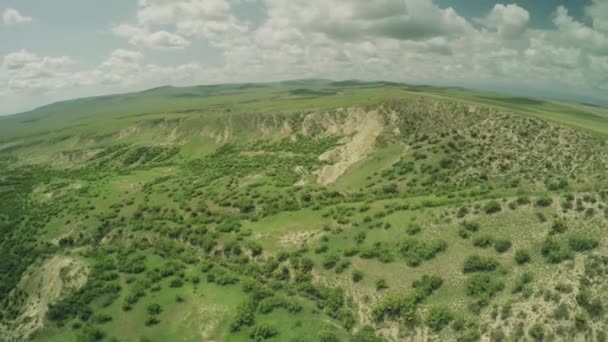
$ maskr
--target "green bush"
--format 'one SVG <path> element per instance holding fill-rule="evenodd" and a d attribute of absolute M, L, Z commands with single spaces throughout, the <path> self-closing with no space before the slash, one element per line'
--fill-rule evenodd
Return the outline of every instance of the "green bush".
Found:
<path fill-rule="evenodd" d="M 507 251 L 511 248 L 512 244 L 510 240 L 506 239 L 499 239 L 494 241 L 494 246 L 495 250 L 499 253 L 503 253 Z"/>
<path fill-rule="evenodd" d="M 157 315 L 161 313 L 162 311 L 161 305 L 154 303 L 152 304 L 151 304 L 147 307 L 147 311 L 149 315 Z"/>
<path fill-rule="evenodd" d="M 557 220 L 552 223 L 550 234 L 554 235 L 557 234 L 561 234 L 565 232 L 568 228 L 566 224 L 563 220 Z"/>
<path fill-rule="evenodd" d="M 250 326 L 254 323 L 255 311 L 255 304 L 251 301 L 246 301 L 237 306 L 235 314 L 230 324 L 230 331 L 235 332 L 241 330 L 243 326 Z"/>
<path fill-rule="evenodd" d="M 385 340 L 382 338 L 377 336 L 374 328 L 368 325 L 361 327 L 361 329 L 352 337 L 352 342 L 382 342 Z"/>
<path fill-rule="evenodd" d="M 499 264 L 497 260 L 491 257 L 485 257 L 477 255 L 472 255 L 467 258 L 464 263 L 463 271 L 464 273 L 481 272 L 490 272 L 496 270 Z"/>
<path fill-rule="evenodd" d="M 251 328 L 249 335 L 250 338 L 255 341 L 262 341 L 273 337 L 278 335 L 278 331 L 273 325 L 266 323 L 259 323 Z"/>
<path fill-rule="evenodd" d="M 377 322 L 382 322 L 385 318 L 394 319 L 399 318 L 409 324 L 415 323 L 416 317 L 417 305 L 423 301 L 435 291 L 440 288 L 443 282 L 440 277 L 424 275 L 422 278 L 413 282 L 412 286 L 415 290 L 414 294 L 403 296 L 391 295 L 384 298 L 372 307 L 372 318 Z"/>
<path fill-rule="evenodd" d="M 354 270 L 352 274 L 352 278 L 353 282 L 357 283 L 358 282 L 362 280 L 364 276 L 363 272 L 359 270 Z"/>
<path fill-rule="evenodd" d="M 466 284 L 466 291 L 468 295 L 478 299 L 484 300 L 488 300 L 493 297 L 504 289 L 505 285 L 504 283 L 497 275 L 489 273 L 479 273 L 473 275 L 467 279 Z"/>
<path fill-rule="evenodd" d="M 380 291 L 388 288 L 388 286 L 386 283 L 385 279 L 381 278 L 382 279 L 377 279 L 375 283 L 376 289 L 378 291 Z"/>
<path fill-rule="evenodd" d="M 546 197 L 542 197 L 538 199 L 537 200 L 535 204 L 538 207 L 546 207 L 550 206 L 553 202 L 552 198 Z"/>
<path fill-rule="evenodd" d="M 493 200 L 488 202 L 484 205 L 483 210 L 486 214 L 494 214 L 499 212 L 503 209 L 498 201 Z"/>
<path fill-rule="evenodd" d="M 582 252 L 592 250 L 599 246 L 599 242 L 596 238 L 578 234 L 569 237 L 568 242 L 571 249 L 577 252 Z"/>
<path fill-rule="evenodd" d="M 434 276 L 424 275 L 418 280 L 416 280 L 412 283 L 412 287 L 416 290 L 415 294 L 417 298 L 421 300 L 431 295 L 433 292 L 441 287 L 443 283 L 443 279 L 438 276 Z"/>
<path fill-rule="evenodd" d="M 538 323 L 536 323 L 529 329 L 528 334 L 536 341 L 542 341 L 544 340 L 545 332 L 544 326 Z"/>
<path fill-rule="evenodd" d="M 407 227 L 406 232 L 408 235 L 415 235 L 421 232 L 422 230 L 421 226 L 419 225 L 413 224 Z"/>
<path fill-rule="evenodd" d="M 339 342 L 339 340 L 334 330 L 329 328 L 328 328 L 321 330 L 318 337 L 318 341 L 321 342 Z"/>
<path fill-rule="evenodd" d="M 439 253 L 445 251 L 447 247 L 447 243 L 443 240 L 429 241 L 422 241 L 411 238 L 401 241 L 398 245 L 400 255 L 404 258 L 409 266 L 414 267 L 420 265 L 423 261 L 432 259 Z"/>
<path fill-rule="evenodd" d="M 494 237 L 493 237 L 489 235 L 483 235 L 478 237 L 473 240 L 473 245 L 476 247 L 483 248 L 487 248 L 491 246 L 494 242 Z"/>
<path fill-rule="evenodd" d="M 441 307 L 435 307 L 431 308 L 427 314 L 426 319 L 426 323 L 433 331 L 438 332 L 448 325 L 453 320 L 453 315 L 447 307 L 439 306 Z"/>
<path fill-rule="evenodd" d="M 476 222 L 472 222 L 464 221 L 462 224 L 462 225 L 466 230 L 471 232 L 475 232 L 479 231 L 480 227 L 480 224 Z"/>
<path fill-rule="evenodd" d="M 517 264 L 522 265 L 530 262 L 531 261 L 531 257 L 530 253 L 526 250 L 521 249 L 516 251 L 514 258 Z"/>
<path fill-rule="evenodd" d="M 547 238 L 543 243 L 541 247 L 541 254 L 545 257 L 546 261 L 550 263 L 555 264 L 559 263 L 565 260 L 571 259 L 573 258 L 573 254 L 568 245 L 561 241 L 556 240 L 551 238 Z"/>

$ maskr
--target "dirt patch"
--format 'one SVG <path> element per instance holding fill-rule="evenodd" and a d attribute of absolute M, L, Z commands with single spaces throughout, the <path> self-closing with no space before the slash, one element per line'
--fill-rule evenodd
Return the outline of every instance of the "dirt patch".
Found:
<path fill-rule="evenodd" d="M 300 180 L 293 185 L 297 187 L 305 186 L 307 183 L 308 173 L 304 167 L 299 165 L 295 167 L 294 168 L 294 172 L 300 176 Z"/>
<path fill-rule="evenodd" d="M 321 231 L 304 231 L 298 232 L 291 233 L 284 235 L 279 239 L 279 243 L 284 246 L 295 245 L 299 246 L 307 242 L 312 239 L 314 239 L 320 236 Z"/>
<path fill-rule="evenodd" d="M 317 173 L 317 183 L 321 185 L 327 185 L 333 183 L 353 165 L 366 157 L 373 152 L 377 138 L 384 129 L 383 121 L 379 114 L 375 111 L 365 112 L 362 108 L 349 110 L 348 118 L 341 129 L 348 137 L 344 138 L 341 145 L 322 154 L 319 158 L 322 161 L 333 163 L 334 164 L 323 166 Z"/>
<path fill-rule="evenodd" d="M 46 314 L 50 305 L 67 293 L 78 289 L 85 285 L 89 270 L 83 262 L 65 256 L 57 256 L 33 267 L 23 276 L 16 290 L 11 293 L 8 297 L 16 297 L 26 296 L 23 301 L 13 301 L 9 298 L 9 302 L 18 307 L 19 313 L 13 320 L 0 324 L 0 335 L 7 341 L 18 341 L 29 340 L 33 334 L 44 326 Z"/>

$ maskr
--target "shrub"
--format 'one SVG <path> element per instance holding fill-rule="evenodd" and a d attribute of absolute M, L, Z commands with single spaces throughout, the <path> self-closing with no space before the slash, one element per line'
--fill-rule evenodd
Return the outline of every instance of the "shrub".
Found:
<path fill-rule="evenodd" d="M 278 331 L 273 325 L 265 323 L 260 323 L 251 328 L 249 335 L 252 340 L 257 341 L 262 341 L 273 337 L 278 335 Z"/>
<path fill-rule="evenodd" d="M 493 258 L 489 257 L 483 257 L 478 255 L 470 256 L 465 260 L 463 270 L 464 273 L 481 272 L 488 272 L 496 270 L 499 264 L 498 261 Z"/>
<path fill-rule="evenodd" d="M 526 287 L 526 285 L 530 284 L 534 279 L 534 275 L 533 274 L 529 272 L 525 272 L 518 278 L 515 284 L 513 289 L 513 293 L 518 293 L 523 291 Z"/>
<path fill-rule="evenodd" d="M 557 234 L 561 234 L 565 232 L 568 228 L 564 221 L 562 220 L 557 220 L 552 223 L 550 234 L 554 235 Z"/>
<path fill-rule="evenodd" d="M 531 261 L 531 257 L 529 252 L 526 250 L 521 249 L 517 251 L 516 250 L 515 256 L 516 257 L 514 257 L 517 264 L 522 265 L 527 263 Z"/>
<path fill-rule="evenodd" d="M 478 299 L 487 300 L 493 297 L 499 292 L 503 290 L 505 286 L 504 282 L 494 274 L 486 273 L 480 273 L 472 276 L 466 281 L 466 290 L 468 295 Z"/>
<path fill-rule="evenodd" d="M 331 254 L 326 256 L 323 259 L 322 264 L 325 269 L 330 269 L 334 267 L 340 260 L 340 259 L 337 255 Z"/>
<path fill-rule="evenodd" d="M 462 224 L 464 228 L 468 231 L 472 232 L 476 232 L 479 231 L 480 227 L 480 224 L 476 222 L 472 222 L 464 221 Z"/>
<path fill-rule="evenodd" d="M 512 244 L 510 240 L 504 239 L 499 239 L 495 241 L 494 242 L 494 246 L 495 250 L 499 253 L 503 253 L 507 251 L 511 248 Z"/>
<path fill-rule="evenodd" d="M 352 342 L 382 342 L 385 340 L 380 337 L 378 337 L 375 333 L 375 329 L 368 325 L 366 325 L 361 328 L 353 337 Z"/>
<path fill-rule="evenodd" d="M 377 279 L 375 283 L 376 288 L 378 291 L 383 290 L 388 288 L 385 279 L 380 278 L 382 279 Z"/>
<path fill-rule="evenodd" d="M 453 319 L 453 315 L 447 307 L 432 307 L 429 311 L 426 317 L 426 323 L 433 331 L 438 332 L 448 325 Z"/>
<path fill-rule="evenodd" d="M 410 225 L 406 230 L 407 234 L 410 235 L 415 235 L 421 232 L 422 229 L 420 225 L 418 225 L 412 224 L 414 225 Z"/>
<path fill-rule="evenodd" d="M 339 340 L 336 334 L 332 329 L 327 328 L 322 330 L 319 334 L 318 341 L 321 342 L 339 342 Z"/>
<path fill-rule="evenodd" d="M 177 277 L 173 279 L 172 279 L 170 283 L 170 287 L 173 288 L 177 288 L 182 287 L 184 283 L 182 278 Z"/>
<path fill-rule="evenodd" d="M 363 272 L 359 270 L 354 270 L 352 274 L 352 278 L 353 282 L 357 283 L 358 282 L 362 280 L 364 276 Z"/>
<path fill-rule="evenodd" d="M 554 319 L 561 320 L 566 320 L 570 319 L 570 316 L 568 304 L 562 303 L 553 311 L 552 316 Z"/>
<path fill-rule="evenodd" d="M 282 307 L 284 304 L 284 302 L 280 297 L 274 296 L 270 297 L 268 297 L 261 300 L 258 304 L 258 309 L 260 313 L 266 314 L 270 313 L 276 308 Z"/>
<path fill-rule="evenodd" d="M 356 233 L 354 238 L 357 243 L 359 244 L 363 243 L 363 242 L 366 238 L 366 233 L 362 231 Z"/>
<path fill-rule="evenodd" d="M 372 309 L 372 317 L 377 322 L 382 322 L 385 318 L 394 319 L 401 319 L 407 323 L 413 323 L 416 319 L 417 303 L 419 302 L 415 296 L 398 296 L 392 295 L 385 298 L 374 306 Z"/>
<path fill-rule="evenodd" d="M 442 286 L 443 282 L 442 278 L 435 276 L 423 275 L 419 280 L 415 280 L 412 284 L 412 288 L 416 289 L 416 296 L 423 299 L 427 297 Z"/>
<path fill-rule="evenodd" d="M 538 199 L 535 204 L 538 207 L 546 207 L 550 206 L 553 202 L 552 198 L 546 197 L 542 197 Z"/>
<path fill-rule="evenodd" d="M 95 323 L 102 324 L 112 321 L 112 316 L 105 314 L 101 313 L 103 314 L 98 314 L 93 316 L 92 319 Z"/>
<path fill-rule="evenodd" d="M 416 319 L 416 315 L 417 305 L 429 296 L 443 284 L 442 279 L 436 276 L 432 276 L 424 275 L 422 278 L 413 282 L 412 286 L 415 290 L 414 294 L 405 296 L 399 296 L 393 295 L 385 297 L 372 308 L 372 318 L 378 323 L 386 318 L 394 319 L 395 318 L 401 318 L 407 323 L 413 323 Z"/>
<path fill-rule="evenodd" d="M 161 322 L 160 321 L 156 316 L 149 316 L 144 323 L 146 326 L 150 326 L 155 325 Z"/>
<path fill-rule="evenodd" d="M 547 262 L 551 263 L 556 264 L 573 257 L 572 252 L 569 247 L 569 246 L 562 242 L 551 238 L 547 238 L 543 243 L 541 249 L 541 253 L 545 258 Z"/>
<path fill-rule="evenodd" d="M 162 311 L 162 309 L 160 305 L 155 303 L 154 304 L 150 304 L 147 308 L 147 311 L 149 315 L 157 315 L 161 313 Z"/>
<path fill-rule="evenodd" d="M 486 248 L 491 246 L 494 242 L 494 237 L 493 237 L 489 235 L 483 235 L 478 237 L 473 240 L 473 244 L 475 247 Z"/>
<path fill-rule="evenodd" d="M 488 202 L 484 205 L 483 210 L 486 214 L 494 214 L 500 212 L 502 209 L 500 203 L 494 200 Z"/>
<path fill-rule="evenodd" d="M 439 253 L 445 251 L 447 247 L 447 242 L 440 240 L 426 242 L 410 238 L 402 241 L 398 244 L 399 252 L 409 266 L 414 267 L 420 265 L 423 261 L 432 259 Z"/>
<path fill-rule="evenodd" d="M 252 301 L 246 301 L 237 306 L 235 315 L 230 324 L 230 330 L 233 332 L 239 331 L 243 326 L 251 326 L 254 322 L 254 318 L 255 306 Z"/>
<path fill-rule="evenodd" d="M 544 326 L 540 324 L 536 323 L 529 330 L 528 334 L 536 341 L 542 341 L 544 338 L 545 333 Z"/>
<path fill-rule="evenodd" d="M 599 243 L 597 239 L 582 235 L 578 234 L 569 237 L 568 242 L 571 249 L 578 252 L 582 252 L 592 250 L 598 247 Z"/>

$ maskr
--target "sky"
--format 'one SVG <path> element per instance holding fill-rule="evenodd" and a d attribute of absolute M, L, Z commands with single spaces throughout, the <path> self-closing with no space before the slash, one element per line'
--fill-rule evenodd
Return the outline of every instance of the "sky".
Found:
<path fill-rule="evenodd" d="M 108 0 L 0 0 L 0 114 L 18 113 L 60 100 L 141 90 L 164 85 L 184 85 L 270 81 L 310 78 L 381 80 L 418 84 L 451 85 L 516 94 L 608 104 L 608 0 L 513 0 L 506 2 L 490 0 Z"/>

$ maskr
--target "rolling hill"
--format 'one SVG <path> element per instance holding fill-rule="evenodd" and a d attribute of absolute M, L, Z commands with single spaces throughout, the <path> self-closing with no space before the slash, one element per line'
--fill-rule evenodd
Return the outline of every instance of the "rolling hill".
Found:
<path fill-rule="evenodd" d="M 608 205 L 608 109 L 586 105 L 456 89 L 379 82 L 302 80 L 278 83 L 156 88 L 142 92 L 65 101 L 0 119 L 0 330 L 2 340 L 74 341 L 87 340 L 154 341 L 412 341 L 603 340 L 607 339 L 606 301 Z"/>

